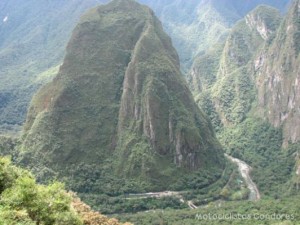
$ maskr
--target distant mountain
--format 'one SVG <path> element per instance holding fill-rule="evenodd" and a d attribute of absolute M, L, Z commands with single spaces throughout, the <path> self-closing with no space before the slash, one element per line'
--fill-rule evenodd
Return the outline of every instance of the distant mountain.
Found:
<path fill-rule="evenodd" d="M 61 1 L 57 0 L 49 1 L 45 1 L 31 0 L 27 1 L 15 0 L 2 0 L 0 3 L 0 105 L 0 129 L 6 131 L 11 129 L 15 129 L 19 130 L 18 126 L 23 124 L 27 110 L 28 104 L 34 92 L 44 83 L 50 79 L 43 78 L 53 76 L 57 71 L 55 67 L 61 64 L 64 54 L 64 50 L 68 39 L 72 30 L 83 12 L 105 0 L 87 0 Z M 45 71 L 48 71 L 42 75 L 40 79 L 39 74 Z"/>
<path fill-rule="evenodd" d="M 153 1 L 145 0 L 140 0 L 140 2 L 147 4 L 153 9 L 161 20 L 167 32 L 172 38 L 175 47 L 178 51 L 183 68 L 185 72 L 188 72 L 196 56 L 202 55 L 211 47 L 221 42 L 225 41 L 230 29 L 237 21 L 241 19 L 250 11 L 260 4 L 266 4 L 277 8 L 283 11 L 285 11 L 290 0 L 224 0 L 192 0 L 188 1 L 180 0 L 157 0 Z"/>
<path fill-rule="evenodd" d="M 107 5 L 95 8 L 84 15 L 74 31 L 67 48 L 67 53 L 57 76 L 37 93 L 33 99 L 25 124 L 22 151 L 22 163 L 29 165 L 42 177 L 48 176 L 49 172 L 57 175 L 71 185 L 72 189 L 79 192 L 102 193 L 112 190 L 135 191 L 142 190 L 166 190 L 192 172 L 208 170 L 221 172 L 224 165 L 224 158 L 221 147 L 216 138 L 210 122 L 197 106 L 180 71 L 178 55 L 172 45 L 170 39 L 163 30 L 161 24 L 150 9 L 131 0 L 116 0 Z"/>

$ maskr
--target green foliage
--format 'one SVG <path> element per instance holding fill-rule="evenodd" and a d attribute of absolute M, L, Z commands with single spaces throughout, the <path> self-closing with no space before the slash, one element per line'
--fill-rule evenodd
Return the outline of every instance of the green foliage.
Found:
<path fill-rule="evenodd" d="M 36 222 L 35 222 L 31 219 L 26 211 L 22 210 L 13 210 L 9 208 L 5 207 L 4 207 L 0 205 L 0 224 L 7 225 L 5 224 L 18 225 L 36 225 Z"/>
<path fill-rule="evenodd" d="M 61 179 L 66 183 L 68 189 L 77 191 L 81 198 L 95 209 L 99 210 L 100 212 L 109 214 L 114 213 L 129 212 L 143 210 L 171 208 L 175 209 L 180 205 L 176 199 L 155 199 L 149 200 L 143 199 L 139 200 L 137 199 L 127 200 L 128 194 L 152 192 L 165 190 L 182 191 L 188 191 L 188 194 L 182 194 L 188 199 L 194 199 L 197 203 L 206 200 L 211 201 L 220 198 L 219 194 L 223 187 L 227 184 L 233 168 L 227 168 L 222 177 L 219 177 L 223 170 L 217 170 L 213 168 L 210 170 L 191 173 L 182 172 L 174 167 L 174 171 L 165 171 L 165 178 L 159 177 L 157 179 L 165 179 L 165 183 L 158 182 L 155 180 L 150 183 L 151 179 L 141 180 L 136 178 L 120 177 L 116 176 L 112 171 L 114 169 L 112 165 L 115 162 L 108 161 L 104 168 L 97 165 L 86 165 L 82 164 L 72 167 L 65 167 L 69 173 L 67 177 Z M 230 187 L 232 191 L 239 189 L 235 187 Z M 158 160 L 161 165 L 165 162 Z M 160 168 L 165 169 L 163 165 Z"/>
<path fill-rule="evenodd" d="M 208 185 L 203 185 L 203 183 L 209 179 L 213 179 L 213 177 L 209 176 L 209 172 L 203 175 L 199 175 L 199 178 L 194 176 L 188 176 L 182 180 L 195 185 L 199 188 L 190 189 L 186 189 L 189 190 L 183 195 L 187 200 L 192 200 L 195 205 L 200 206 L 206 205 L 212 202 L 220 200 L 233 200 L 234 195 L 236 196 L 236 200 L 246 199 L 248 196 L 246 192 L 249 192 L 245 188 L 240 181 L 244 180 L 240 175 L 235 165 L 228 161 L 227 160 L 226 166 L 222 174 L 222 176 L 212 182 Z"/>
<path fill-rule="evenodd" d="M 277 38 L 286 36 L 286 26 L 281 26 L 280 31 L 283 35 L 276 37 L 277 43 L 274 40 L 275 35 L 281 21 L 281 17 L 278 11 L 267 6 L 261 6 L 250 12 L 245 19 L 238 22 L 233 28 L 228 37 L 221 56 L 216 55 L 212 55 L 213 61 L 208 57 L 203 57 L 194 65 L 196 69 L 198 63 L 205 71 L 195 70 L 193 75 L 194 81 L 198 81 L 203 90 L 197 90 L 201 93 L 194 93 L 198 104 L 212 120 L 221 142 L 228 153 L 249 163 L 253 168 L 252 176 L 264 195 L 276 197 L 285 189 L 289 189 L 292 185 L 295 191 L 295 179 L 298 177 L 292 176 L 295 161 L 291 155 L 292 150 L 282 150 L 283 143 L 281 129 L 276 129 L 268 123 L 253 117 L 256 111 L 257 90 L 257 85 L 255 79 L 253 64 L 260 53 L 262 54 L 264 47 L 268 48 L 269 43 L 274 42 L 273 46 L 273 50 L 285 42 Z M 222 194 L 228 199 L 233 199 L 247 194 L 243 191 L 232 193 L 224 187 Z M 279 57 L 284 59 L 284 63 L 292 63 L 288 55 L 292 54 L 290 46 L 281 51 Z M 209 79 L 213 80 L 212 85 L 206 85 L 207 74 L 211 74 Z M 280 63 L 276 63 L 276 71 L 281 70 L 279 67 L 288 68 L 285 64 L 283 67 Z M 260 31 L 262 26 L 268 27 L 267 32 Z M 212 72 L 214 67 L 218 68 L 217 76 Z M 258 98 L 269 98 L 269 92 Z M 284 113 L 287 105 L 283 103 L 281 107 Z M 297 29 L 297 21 L 294 21 L 294 28 Z M 278 103 L 276 103 L 276 107 L 271 105 L 264 108 L 273 107 L 277 108 Z M 208 68 L 203 65 L 212 65 L 213 68 Z M 265 62 L 266 68 L 269 68 L 269 64 Z M 271 58 L 278 53 L 273 53 Z M 218 61 L 218 66 L 213 65 Z M 289 90 L 284 90 L 284 93 L 289 92 Z M 259 82 L 265 78 L 260 78 Z"/>
<path fill-rule="evenodd" d="M 196 101 L 199 106 L 205 113 L 209 118 L 210 119 L 213 126 L 217 133 L 223 126 L 223 125 L 219 115 L 215 106 L 212 100 L 210 91 L 204 91 L 196 97 L 195 96 Z"/>
<path fill-rule="evenodd" d="M 280 12 L 279 10 L 269 6 L 270 5 L 259 5 L 252 13 L 253 16 L 260 19 L 261 21 L 265 21 L 264 22 L 268 28 L 270 30 L 273 32 L 277 30 L 280 24 L 282 18 L 281 17 Z"/>
<path fill-rule="evenodd" d="M 155 163 L 155 156 L 150 146 L 147 142 L 146 138 L 142 139 L 137 135 L 131 134 L 125 135 L 121 138 L 126 140 L 120 140 L 121 144 L 120 149 L 116 150 L 121 152 L 116 156 L 120 158 L 118 160 L 119 164 L 117 170 L 117 174 L 124 174 L 125 177 L 139 177 L 143 180 L 147 180 L 148 175 L 150 177 L 149 170 L 154 167 Z M 128 161 L 123 160 L 125 156 Z"/>
<path fill-rule="evenodd" d="M 50 225 L 55 224 L 59 225 L 68 224 L 79 225 L 83 223 L 71 207 L 71 197 L 65 192 L 64 187 L 61 183 L 53 183 L 48 186 L 38 185 L 32 175 L 28 172 L 13 166 L 7 158 L 0 158 L 0 197 L 1 195 L 0 204 L 0 224 L 7 224 L 37 224 Z"/>
<path fill-rule="evenodd" d="M 225 41 L 231 28 L 238 20 L 243 18 L 246 14 L 260 4 L 266 4 L 277 8 L 283 11 L 289 0 L 276 1 L 270 0 L 248 1 L 243 0 L 239 1 L 232 0 L 220 1 L 216 0 L 203 2 L 204 1 L 186 1 L 182 0 L 174 2 L 160 1 L 140 0 L 139 2 L 149 5 L 154 10 L 156 14 L 162 21 L 167 32 L 172 38 L 174 45 L 178 51 L 183 71 L 188 72 L 198 57 L 202 57 L 210 47 L 221 43 Z"/>
<path fill-rule="evenodd" d="M 210 52 L 208 52 L 208 53 L 195 59 L 194 64 L 196 68 L 194 68 L 195 72 L 193 73 L 197 74 L 197 77 L 193 77 L 190 73 L 188 78 L 190 79 L 190 85 L 192 92 L 198 93 L 209 88 L 214 84 L 216 80 L 216 76 L 219 64 L 219 62 L 218 58 L 221 52 L 219 51 L 216 52 L 214 51 Z M 193 79 L 198 79 L 196 78 L 201 79 L 201 81 L 195 80 Z"/>
<path fill-rule="evenodd" d="M 211 168 L 211 170 L 205 170 L 199 171 L 195 173 L 192 173 L 186 176 L 180 177 L 178 179 L 172 186 L 173 191 L 174 190 L 199 190 L 205 188 L 209 186 L 221 178 L 222 170 L 221 171 L 215 168 Z"/>
<path fill-rule="evenodd" d="M 231 124 L 238 124 L 247 118 L 247 114 L 252 109 L 252 104 L 256 97 L 256 88 L 253 73 L 253 61 L 257 56 L 257 52 L 261 50 L 265 44 L 265 38 L 269 40 L 274 37 L 275 32 L 278 27 L 281 20 L 280 14 L 276 9 L 266 6 L 259 6 L 248 14 L 246 17 L 235 24 L 228 36 L 225 44 L 221 44 L 205 54 L 204 56 L 198 57 L 193 66 L 193 72 L 189 75 L 190 85 L 194 91 L 195 98 L 199 105 L 207 114 L 213 122 L 214 127 L 218 132 L 223 125 L 227 126 Z M 267 34 L 261 32 L 259 27 L 264 26 L 268 30 Z"/>
<path fill-rule="evenodd" d="M 247 114 L 251 107 L 252 102 L 254 98 L 253 93 L 253 86 L 252 82 L 247 73 L 244 69 L 237 71 L 229 76 L 222 77 L 217 81 L 216 85 L 212 90 L 212 95 L 217 106 L 219 112 L 222 116 L 224 121 L 231 123 L 237 124 L 241 122 L 245 119 Z"/>
<path fill-rule="evenodd" d="M 118 213 L 116 214 L 131 213 L 135 213 L 143 211 L 151 210 L 168 209 L 179 209 L 188 208 L 187 204 L 181 202 L 178 198 L 174 197 L 152 198 L 145 198 L 137 199 L 139 198 L 130 197 L 130 195 L 126 195 L 115 197 L 110 197 L 105 195 L 89 194 L 82 194 L 81 197 L 85 199 L 88 204 L 93 206 L 94 209 L 101 212 L 105 214 L 111 214 Z"/>
<path fill-rule="evenodd" d="M 17 152 L 16 147 L 18 144 L 18 139 L 14 137 L 4 136 L 0 135 L 0 156 L 11 156 L 14 160 L 17 156 Z"/>
<path fill-rule="evenodd" d="M 26 114 L 28 105 L 34 93 L 36 92 L 40 85 L 48 81 L 49 76 L 38 76 L 45 71 L 51 72 L 52 68 L 56 66 L 62 62 L 66 44 L 69 38 L 74 25 L 84 11 L 100 3 L 107 2 L 107 0 L 91 0 L 83 2 L 79 0 L 68 2 L 60 5 L 55 2 L 48 2 L 44 4 L 31 1 L 22 2 L 17 4 L 9 0 L 2 0 L 2 17 L 8 16 L 8 21 L 5 23 L 1 23 L 1 29 L 0 42 L 1 48 L 0 52 L 1 58 L 0 66 L 1 70 L 0 74 L 1 78 L 0 91 L 0 132 L 15 132 L 20 130 Z M 188 70 L 195 56 L 201 55 L 208 47 L 226 39 L 227 33 L 230 26 L 261 1 L 250 2 L 244 3 L 244 1 L 238 2 L 232 1 L 221 3 L 216 1 L 210 2 L 203 7 L 200 7 L 200 12 L 196 12 L 200 3 L 196 1 L 185 2 L 180 1 L 173 4 L 165 1 L 161 2 L 144 0 L 139 1 L 152 7 L 162 21 L 167 31 L 171 36 L 178 51 L 185 71 Z M 282 9 L 288 0 L 277 2 L 266 0 L 262 1 Z"/>
<path fill-rule="evenodd" d="M 180 202 L 179 197 L 147 198 L 139 198 L 130 194 L 136 193 L 142 196 L 148 191 L 156 191 L 155 187 L 150 186 L 148 190 L 143 188 L 148 187 L 144 184 L 140 184 L 130 179 L 116 179 L 110 175 L 111 182 L 108 184 L 106 180 L 98 179 L 98 182 L 102 183 L 102 190 L 86 193 L 81 192 L 79 196 L 95 209 L 107 214 L 118 213 L 130 213 L 149 210 L 187 208 L 187 204 Z M 192 173 L 179 176 L 176 177 L 177 181 L 175 181 L 173 185 L 164 190 L 179 190 L 182 197 L 186 200 L 192 200 L 197 205 L 202 205 L 220 199 L 225 199 L 220 194 L 224 187 L 228 189 L 231 195 L 243 192 L 246 196 L 238 196 L 238 199 L 244 199 L 248 196 L 239 183 L 234 184 L 235 179 L 241 179 L 235 167 L 228 161 L 226 167 L 221 176 L 216 175 L 222 171 L 214 171 L 214 169 L 206 171 L 200 171 L 196 173 Z M 88 178 L 93 179 L 93 176 Z"/>
<path fill-rule="evenodd" d="M 10 160 L 7 158 L 1 158 L 0 165 L 0 194 L 5 190 L 13 185 L 14 181 L 20 176 L 22 175 L 22 171 L 18 169 L 11 166 L 10 164 Z"/>
<path fill-rule="evenodd" d="M 247 200 L 249 197 L 249 189 L 247 189 L 246 185 L 245 187 L 244 180 L 236 167 L 236 169 L 231 172 L 233 173 L 231 173 L 227 183 L 221 191 L 220 194 L 221 199 L 226 200 L 234 201 L 241 200 Z"/>

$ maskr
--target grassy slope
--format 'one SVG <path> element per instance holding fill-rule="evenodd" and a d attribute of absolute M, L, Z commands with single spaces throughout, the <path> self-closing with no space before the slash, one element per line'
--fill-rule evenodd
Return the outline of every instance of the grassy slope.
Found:
<path fill-rule="evenodd" d="M 200 65 L 207 64 L 207 58 L 199 59 L 194 66 L 194 70 L 196 74 L 194 74 L 192 81 L 197 84 L 197 80 L 204 92 L 209 93 L 210 91 L 215 111 L 205 112 L 209 114 L 217 112 L 219 118 L 215 118 L 221 120 L 223 125 L 237 124 L 244 120 L 251 107 L 252 103 L 255 98 L 254 77 L 249 75 L 252 73 L 252 61 L 259 49 L 263 47 L 264 41 L 262 37 L 255 29 L 248 25 L 250 20 L 254 23 L 263 20 L 267 25 L 268 29 L 274 32 L 274 23 L 278 25 L 279 23 L 279 13 L 271 8 L 265 7 L 258 8 L 250 14 L 249 18 L 239 21 L 231 31 L 223 48 L 222 54 L 219 53 L 220 50 L 213 51 L 209 59 L 213 64 L 213 71 L 207 70 Z M 199 105 L 206 108 L 205 102 L 200 102 L 203 98 L 200 93 L 195 90 L 196 99 L 199 98 Z M 204 85 L 208 82 L 212 83 L 208 86 Z M 217 76 L 211 81 L 213 76 Z"/>

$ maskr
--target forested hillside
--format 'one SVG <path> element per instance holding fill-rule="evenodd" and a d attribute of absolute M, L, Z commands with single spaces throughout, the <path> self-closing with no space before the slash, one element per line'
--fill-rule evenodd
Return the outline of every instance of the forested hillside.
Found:
<path fill-rule="evenodd" d="M 296 96 L 298 89 L 298 68 L 296 64 L 298 57 L 297 48 L 298 44 L 297 33 L 299 19 L 298 8 L 299 1 L 294 1 L 286 16 L 282 16 L 277 9 L 267 6 L 259 6 L 248 14 L 234 26 L 223 45 L 217 46 L 207 53 L 196 60 L 189 76 L 190 86 L 199 105 L 208 115 L 217 131 L 219 139 L 228 153 L 244 160 L 254 167 L 253 175 L 255 180 L 266 195 L 276 195 L 286 188 L 292 193 L 296 186 L 292 179 L 295 172 L 295 157 L 299 152 L 298 136 L 299 128 L 297 124 L 299 114 L 296 106 L 298 100 Z M 276 186 L 282 184 L 281 188 Z"/>

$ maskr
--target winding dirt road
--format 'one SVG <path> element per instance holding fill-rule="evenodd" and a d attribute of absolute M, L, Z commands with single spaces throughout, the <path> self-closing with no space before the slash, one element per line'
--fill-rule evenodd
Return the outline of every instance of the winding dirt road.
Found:
<path fill-rule="evenodd" d="M 231 161 L 237 165 L 240 173 L 241 175 L 244 179 L 246 183 L 247 187 L 250 191 L 249 198 L 249 200 L 256 201 L 260 200 L 261 196 L 256 184 L 252 181 L 250 174 L 252 169 L 253 168 L 243 161 L 233 157 L 226 154 L 224 155 Z"/>
<path fill-rule="evenodd" d="M 153 192 L 137 194 L 129 194 L 127 198 L 125 199 L 135 199 L 152 198 L 156 198 L 171 197 L 175 197 L 179 199 L 181 201 L 179 202 L 186 203 L 189 207 L 191 209 L 195 209 L 199 208 L 195 205 L 194 205 L 192 201 L 185 201 L 182 195 L 182 194 L 186 192 L 182 192 L 164 191 L 166 192 Z"/>
<path fill-rule="evenodd" d="M 225 155 L 226 159 L 227 158 L 238 166 L 238 169 L 246 184 L 248 189 L 250 190 L 249 199 L 250 200 L 254 201 L 258 201 L 261 197 L 258 189 L 256 185 L 252 180 L 250 174 L 252 169 L 253 168 L 243 161 L 233 157 L 226 154 Z M 172 197 L 170 196 L 177 197 L 182 203 L 186 203 L 189 207 L 191 209 L 195 209 L 199 208 L 195 205 L 194 205 L 192 201 L 185 201 L 181 194 L 185 193 L 183 192 L 164 191 L 166 192 L 154 192 L 135 194 L 128 194 L 126 198 L 127 199 L 134 199 L 151 198 L 155 198 Z"/>

